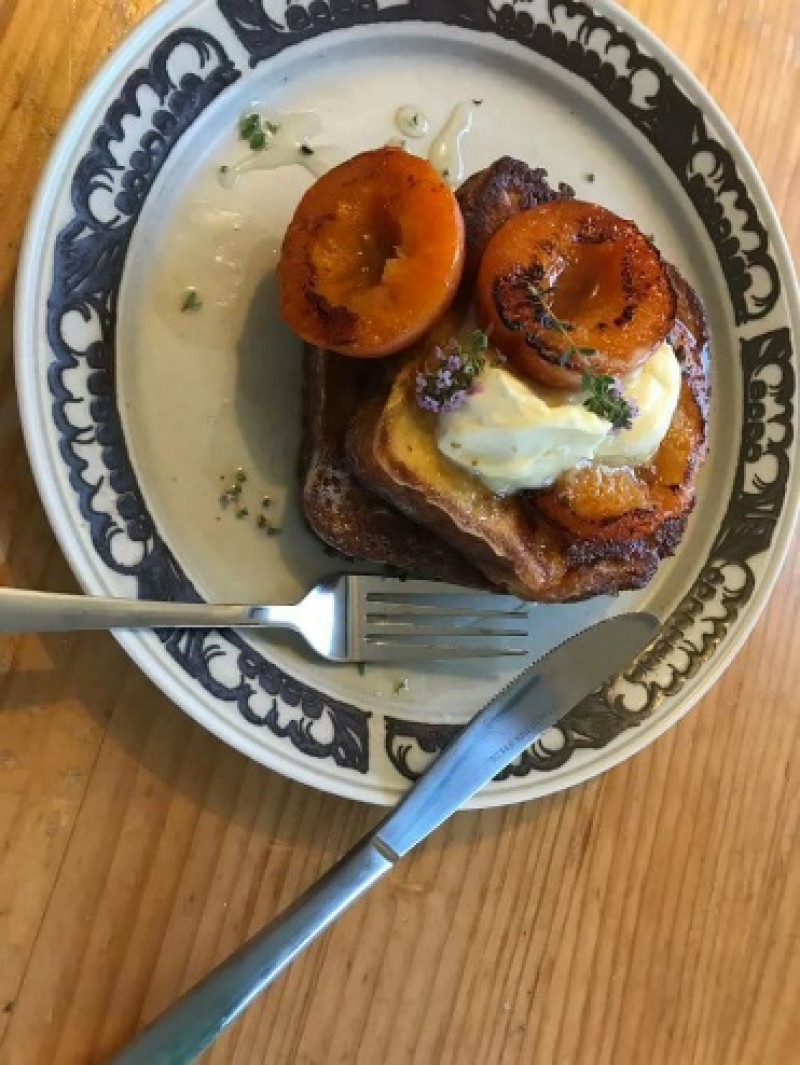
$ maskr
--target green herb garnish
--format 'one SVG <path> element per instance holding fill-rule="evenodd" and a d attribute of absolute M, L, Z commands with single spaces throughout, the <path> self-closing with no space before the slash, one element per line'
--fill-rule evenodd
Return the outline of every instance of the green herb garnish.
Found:
<path fill-rule="evenodd" d="M 244 115 L 239 121 L 239 132 L 240 138 L 247 141 L 251 150 L 257 151 L 264 150 L 268 144 L 267 134 L 274 135 L 278 128 L 274 123 L 263 121 L 260 115 L 254 112 Z"/>
<path fill-rule="evenodd" d="M 181 312 L 198 311 L 202 306 L 202 300 L 194 287 L 190 287 L 185 290 L 181 304 Z"/>
<path fill-rule="evenodd" d="M 585 373 L 582 378 L 582 387 L 588 394 L 583 404 L 585 408 L 599 417 L 611 423 L 613 430 L 619 431 L 630 429 L 638 410 L 635 403 L 626 399 L 623 395 L 619 379 L 610 375 L 602 374 L 597 375 Z"/>
<path fill-rule="evenodd" d="M 570 332 L 575 327 L 570 323 L 557 317 L 547 298 L 552 294 L 553 288 L 540 288 L 532 282 L 528 282 L 528 290 L 541 309 L 542 313 L 539 318 L 539 323 L 543 328 L 552 329 L 560 333 L 567 340 L 567 347 L 558 353 L 559 363 L 564 366 L 576 355 L 587 357 L 597 356 L 596 348 L 577 346 L 571 340 Z"/>
<path fill-rule="evenodd" d="M 300 150 L 303 155 L 310 156 L 314 154 L 314 149 L 307 144 L 303 143 L 300 147 Z"/>
<path fill-rule="evenodd" d="M 249 141 L 254 134 L 258 132 L 262 132 L 262 124 L 260 116 L 256 112 L 252 112 L 245 115 L 240 119 L 239 126 L 239 134 L 241 139 Z"/>
<path fill-rule="evenodd" d="M 489 346 L 489 339 L 488 332 L 476 328 L 471 334 L 470 345 L 473 355 L 487 351 Z"/>
<path fill-rule="evenodd" d="M 610 375 L 584 372 L 582 376 L 582 386 L 587 395 L 583 405 L 590 412 L 611 423 L 613 432 L 630 429 L 634 417 L 639 413 L 635 402 L 625 399 L 619 379 Z M 538 320 L 544 328 L 556 330 L 566 339 L 567 345 L 559 354 L 559 362 L 562 366 L 567 364 L 576 356 L 591 358 L 599 354 L 595 348 L 575 345 L 570 336 L 573 325 L 561 319 L 553 312 L 552 305 L 546 301 L 552 292 L 552 288 L 542 289 L 530 282 L 528 288 L 542 312 Z"/>

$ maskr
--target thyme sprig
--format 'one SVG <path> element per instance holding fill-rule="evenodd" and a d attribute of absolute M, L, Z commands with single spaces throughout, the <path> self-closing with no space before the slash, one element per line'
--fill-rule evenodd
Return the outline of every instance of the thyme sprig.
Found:
<path fill-rule="evenodd" d="M 614 432 L 631 429 L 633 420 L 639 412 L 636 403 L 624 396 L 620 379 L 611 375 L 584 372 L 582 376 L 582 388 L 588 394 L 583 404 L 590 412 L 611 423 Z M 553 287 L 541 288 L 529 281 L 528 290 L 542 310 L 539 320 L 541 327 L 559 332 L 567 342 L 567 346 L 559 355 L 559 363 L 564 367 L 576 354 L 591 359 L 599 354 L 596 348 L 574 345 L 570 334 L 574 326 L 556 315 L 548 298 L 553 293 Z"/>
<path fill-rule="evenodd" d="M 639 413 L 636 403 L 624 396 L 619 378 L 606 374 L 596 374 L 584 373 L 582 379 L 582 387 L 588 394 L 583 404 L 585 408 L 599 417 L 611 423 L 613 432 L 631 429 L 634 417 Z"/>
<path fill-rule="evenodd" d="M 572 341 L 571 332 L 574 328 L 573 324 L 558 317 L 554 312 L 552 305 L 548 300 L 553 291 L 553 287 L 539 288 L 534 282 L 527 282 L 528 291 L 542 309 L 539 319 L 539 323 L 543 328 L 555 330 L 561 334 L 567 342 L 566 348 L 559 352 L 559 362 L 563 367 L 576 355 L 587 357 L 597 356 L 597 350 L 591 347 L 577 346 Z"/>
<path fill-rule="evenodd" d="M 193 287 L 189 287 L 185 289 L 180 306 L 181 312 L 193 312 L 201 309 L 203 302 L 197 290 Z"/>

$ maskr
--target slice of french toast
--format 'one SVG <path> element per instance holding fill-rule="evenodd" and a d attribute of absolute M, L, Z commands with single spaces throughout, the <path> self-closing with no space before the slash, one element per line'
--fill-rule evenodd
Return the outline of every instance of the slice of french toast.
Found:
<path fill-rule="evenodd" d="M 422 577 L 486 588 L 488 579 L 457 550 L 374 494 L 355 478 L 345 452 L 345 436 L 352 418 L 370 402 L 384 403 L 400 362 L 396 359 L 359 360 L 307 347 L 304 354 L 303 397 L 303 434 L 300 458 L 301 496 L 304 515 L 310 528 L 328 547 L 345 556 L 384 565 Z"/>
<path fill-rule="evenodd" d="M 376 397 L 359 409 L 347 431 L 347 450 L 351 467 L 365 486 L 392 502 L 414 521 L 426 526 L 469 558 L 497 586 L 525 599 L 546 602 L 565 602 L 641 587 L 651 579 L 660 560 L 675 551 L 694 503 L 694 481 L 705 454 L 707 396 L 703 363 L 708 339 L 700 306 L 687 283 L 674 272 L 680 314 L 670 339 L 680 352 L 683 383 L 679 405 L 668 432 L 651 464 L 631 471 L 589 467 L 561 477 L 551 489 L 499 497 L 440 453 L 435 438 L 435 416 L 419 408 L 415 393 L 416 362 L 401 367 L 386 398 Z"/>
<path fill-rule="evenodd" d="M 683 389 L 673 424 L 652 464 L 624 475 L 602 471 L 563 477 L 549 490 L 500 498 L 443 456 L 436 445 L 433 416 L 418 407 L 413 389 L 418 356 L 364 361 L 307 350 L 304 377 L 304 431 L 301 468 L 303 508 L 310 526 L 327 544 L 346 555 L 384 563 L 423 576 L 479 586 L 492 586 L 535 601 L 563 602 L 640 587 L 651 579 L 661 559 L 675 550 L 694 502 L 694 483 L 705 454 L 707 403 L 705 366 L 709 338 L 702 307 L 687 282 L 672 268 L 670 274 L 678 296 L 678 315 L 670 339 L 682 359 Z M 489 238 L 513 215 L 539 203 L 573 196 L 567 185 L 551 190 L 542 171 L 505 157 L 467 181 L 458 194 L 467 229 L 467 277 L 471 276 Z"/>
<path fill-rule="evenodd" d="M 305 346 L 303 376 L 303 420 L 299 470 L 303 513 L 310 528 L 328 547 L 345 556 L 382 564 L 423 577 L 480 587 L 487 586 L 487 577 L 455 548 L 423 526 L 405 516 L 384 497 L 373 493 L 355 477 L 345 450 L 345 435 L 351 419 L 373 397 L 386 397 L 403 358 L 360 360 Z M 506 156 L 466 181 L 457 194 L 467 229 L 467 270 L 472 276 L 488 239 L 511 215 L 538 204 L 575 195 L 566 184 L 552 190 L 545 172 Z"/>

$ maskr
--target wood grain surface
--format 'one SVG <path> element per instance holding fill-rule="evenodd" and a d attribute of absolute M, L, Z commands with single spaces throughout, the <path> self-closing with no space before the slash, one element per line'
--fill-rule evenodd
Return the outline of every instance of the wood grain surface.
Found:
<path fill-rule="evenodd" d="M 800 1061 L 800 630 L 800 554 L 794 550 L 763 619 L 737 661 L 697 709 L 647 751 L 592 783 L 554 798 L 510 809 L 459 815 L 382 883 L 288 971 L 203 1060 L 212 1063 L 446 1065 L 788 1065 Z M 109 635 L 0 638 L 0 1062 L 9 1065 L 98 1062 L 307 886 L 375 820 L 377 811 L 313 792 L 256 766 L 200 730 L 141 676 Z M 35 183 L 66 110 L 103 58 L 153 5 L 146 0 L 0 0 L 0 431 L 0 583 L 57 590 L 75 588 L 43 514 L 23 450 L 12 374 L 12 296 L 18 248 Z M 766 179 L 796 255 L 800 247 L 800 92 L 800 4 L 795 0 L 629 0 L 626 6 L 666 41 L 703 80 L 737 127 Z"/>

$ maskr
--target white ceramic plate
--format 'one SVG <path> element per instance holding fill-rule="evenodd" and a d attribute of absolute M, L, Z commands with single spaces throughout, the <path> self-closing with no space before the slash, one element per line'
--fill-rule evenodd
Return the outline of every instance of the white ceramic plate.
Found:
<path fill-rule="evenodd" d="M 274 265 L 283 230 L 309 177 L 300 167 L 245 175 L 232 190 L 220 186 L 217 167 L 242 155 L 236 120 L 254 101 L 282 112 L 313 108 L 322 116 L 323 139 L 350 153 L 386 142 L 398 104 L 419 103 L 438 128 L 454 104 L 470 96 L 484 100 L 465 151 L 468 173 L 506 153 L 521 157 L 639 223 L 697 286 L 714 330 L 711 450 L 696 510 L 680 550 L 645 591 L 577 606 L 533 608 L 533 655 L 601 616 L 642 605 L 667 619 L 662 639 L 625 674 L 582 706 L 479 796 L 482 805 L 524 800 L 586 780 L 643 747 L 682 715 L 730 662 L 766 600 L 788 544 L 797 493 L 794 396 L 798 308 L 790 259 L 773 209 L 748 157 L 712 100 L 657 40 L 611 3 L 408 0 L 317 0 L 305 5 L 268 0 L 174 0 L 161 6 L 111 58 L 80 101 L 56 146 L 33 209 L 20 272 L 17 313 L 17 384 L 31 461 L 50 520 L 81 584 L 88 592 L 161 598 L 263 601 L 291 599 L 332 565 L 299 519 L 294 486 L 300 410 L 300 348 L 275 315 Z M 121 634 L 124 647 L 155 682 L 204 726 L 254 758 L 302 782 L 365 801 L 392 802 L 447 739 L 508 676 L 501 664 L 403 671 L 409 687 L 397 693 L 399 671 L 322 665 L 288 642 L 226 632 Z M 245 501 L 255 511 L 267 491 L 284 532 L 273 538 L 219 508 L 220 477 L 246 469 Z M 201 312 L 180 314 L 180 295 L 191 284 L 203 295 Z"/>

